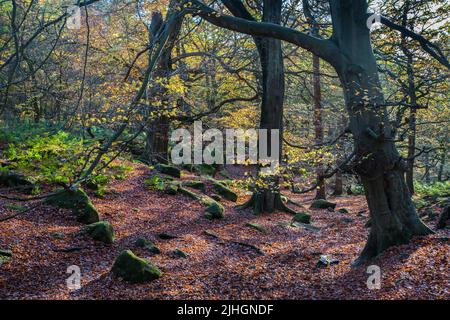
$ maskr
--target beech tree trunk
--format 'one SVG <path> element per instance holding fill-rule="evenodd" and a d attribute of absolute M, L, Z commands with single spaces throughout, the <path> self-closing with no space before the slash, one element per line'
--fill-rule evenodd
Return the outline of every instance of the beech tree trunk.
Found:
<path fill-rule="evenodd" d="M 333 39 L 338 45 L 343 55 L 342 59 L 336 69 L 343 85 L 346 105 L 350 120 L 350 129 L 354 137 L 354 146 L 358 160 L 355 165 L 363 185 L 371 216 L 372 224 L 368 240 L 361 254 L 356 263 L 362 263 L 379 254 L 391 246 L 406 243 L 415 235 L 425 235 L 432 232 L 419 218 L 411 199 L 411 195 L 405 182 L 404 173 L 406 165 L 401 159 L 394 143 L 395 129 L 391 128 L 378 75 L 376 62 L 372 49 L 369 32 L 365 20 L 360 18 L 367 12 L 367 1 L 353 1 L 332 1 L 331 5 L 334 31 Z"/>
<path fill-rule="evenodd" d="M 270 143 L 271 139 L 270 130 L 274 129 L 279 130 L 279 154 L 281 159 L 282 153 L 283 115 L 283 107 L 285 88 L 285 81 L 284 66 L 281 40 L 272 38 L 254 37 L 255 44 L 259 55 L 262 73 L 262 81 L 261 79 L 262 93 L 260 127 L 262 129 L 267 129 L 268 153 L 272 152 Z M 288 210 L 282 202 L 279 187 L 279 181 L 278 177 L 268 177 L 270 188 L 259 189 L 255 190 L 252 198 L 241 208 L 246 208 L 251 207 L 255 213 L 270 213 L 276 210 Z M 264 0 L 263 16 L 262 21 L 277 24 L 281 23 L 282 0 Z M 227 7 L 235 16 L 249 20 L 255 20 L 249 13 L 242 4 L 236 1 L 224 0 L 223 2 Z"/>
<path fill-rule="evenodd" d="M 248 23 L 242 19 L 234 19 L 227 16 L 210 14 L 211 9 L 207 9 L 201 16 L 216 25 L 255 36 L 268 36 L 291 42 L 315 54 L 329 63 L 334 67 L 340 79 L 344 92 L 345 102 L 350 122 L 350 130 L 353 134 L 356 159 L 354 166 L 364 187 L 372 222 L 369 238 L 361 254 L 356 263 L 362 263 L 376 256 L 391 246 L 406 243 L 415 235 L 426 235 L 432 232 L 418 217 L 405 181 L 406 163 L 401 159 L 394 143 L 395 131 L 391 126 L 385 104 L 372 47 L 369 30 L 367 26 L 368 12 L 368 0 L 329 0 L 334 35 L 328 40 L 315 38 L 293 29 L 280 27 L 269 24 Z M 393 24 L 386 19 L 382 18 L 383 23 Z"/>
<path fill-rule="evenodd" d="M 169 158 L 168 152 L 169 142 L 170 120 L 167 116 L 162 115 L 150 124 L 146 130 L 146 145 L 144 151 L 144 157 L 147 162 L 152 163 L 160 162 L 167 163 Z M 164 80 L 162 81 L 168 80 L 170 75 L 173 71 L 172 54 L 175 44 L 180 32 L 183 20 L 179 19 L 173 28 L 165 45 L 160 55 L 158 65 L 154 73 L 155 77 Z M 163 108 L 168 106 L 168 102 L 164 95 L 167 90 L 162 86 L 156 85 L 159 86 L 152 91 L 154 95 L 161 97 L 162 104 Z M 154 26 L 149 32 L 157 32 L 159 28 L 158 27 L 163 23 L 161 14 L 158 13 L 152 17 L 152 23 Z M 177 0 L 171 0 L 169 4 L 167 16 L 171 14 L 177 4 Z M 150 34 L 151 38 L 156 36 L 156 34 Z"/>

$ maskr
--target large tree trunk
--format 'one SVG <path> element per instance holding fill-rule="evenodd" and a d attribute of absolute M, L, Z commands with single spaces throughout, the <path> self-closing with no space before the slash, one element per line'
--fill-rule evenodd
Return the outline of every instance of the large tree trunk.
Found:
<path fill-rule="evenodd" d="M 281 159 L 282 153 L 283 115 L 283 106 L 285 89 L 284 66 L 281 40 L 270 38 L 261 38 L 255 37 L 255 43 L 258 50 L 262 72 L 262 96 L 260 126 L 261 129 L 267 129 L 268 152 L 271 153 L 270 147 L 270 129 L 279 130 L 279 154 Z M 266 182 L 271 186 L 267 188 L 255 190 L 251 199 L 242 208 L 252 207 L 255 213 L 272 212 L 276 210 L 287 210 L 281 200 L 278 177 L 268 177 Z M 281 16 L 282 0 L 264 0 L 263 21 L 278 24 L 281 22 Z"/>
<path fill-rule="evenodd" d="M 160 162 L 167 163 L 169 158 L 168 153 L 168 146 L 170 126 L 170 120 L 166 115 L 161 115 L 151 123 L 146 130 L 146 145 L 144 155 L 145 160 L 150 163 Z M 169 75 L 173 72 L 172 55 L 173 50 L 181 29 L 183 20 L 179 19 L 173 28 L 170 34 L 165 46 L 161 52 L 158 65 L 154 73 L 154 77 L 161 79 L 163 83 L 169 79 Z M 164 97 L 167 90 L 164 86 L 157 84 L 153 91 L 152 89 L 154 95 L 161 97 L 162 106 L 166 107 L 168 103 L 168 99 Z M 169 6 L 167 16 L 168 16 L 176 9 L 177 1 L 175 0 L 171 0 Z M 151 19 L 156 19 L 156 21 L 151 21 L 157 26 L 163 23 L 161 14 L 157 14 Z M 159 28 L 155 27 L 149 31 L 157 32 Z M 157 34 L 151 34 L 150 37 L 155 37 Z"/>
<path fill-rule="evenodd" d="M 378 75 L 376 62 L 372 50 L 369 31 L 364 20 L 360 18 L 367 12 L 367 1 L 331 1 L 333 20 L 334 39 L 342 52 L 342 58 L 336 69 L 339 75 L 344 88 L 344 95 L 350 120 L 350 129 L 354 137 L 354 146 L 357 157 L 355 168 L 359 175 L 364 187 L 372 222 L 370 233 L 367 243 L 356 263 L 362 263 L 375 256 L 391 246 L 406 243 L 415 235 L 425 235 L 432 232 L 419 218 L 413 205 L 409 191 L 406 185 L 404 175 L 405 165 L 401 159 L 394 143 L 394 131 L 390 124 Z"/>

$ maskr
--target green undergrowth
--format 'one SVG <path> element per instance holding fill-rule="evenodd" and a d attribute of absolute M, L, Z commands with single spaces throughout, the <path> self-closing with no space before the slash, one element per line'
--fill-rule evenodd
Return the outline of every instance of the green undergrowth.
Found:
<path fill-rule="evenodd" d="M 77 179 L 84 170 L 89 167 L 92 157 L 86 161 L 86 154 L 93 148 L 98 147 L 100 143 L 99 139 L 86 138 L 76 133 L 67 132 L 56 127 L 45 124 L 26 123 L 19 123 L 13 127 L 7 127 L 0 125 L 0 159 L 2 163 L 0 171 L 7 172 L 18 172 L 35 181 L 37 185 L 52 185 L 69 184 Z M 94 190 L 96 195 L 103 196 L 106 191 L 105 186 L 113 179 L 124 179 L 132 167 L 128 165 L 116 162 L 112 162 L 108 167 L 100 170 L 94 171 L 84 185 L 89 189 Z M 104 155 L 100 162 L 99 167 L 111 160 L 112 152 Z"/>

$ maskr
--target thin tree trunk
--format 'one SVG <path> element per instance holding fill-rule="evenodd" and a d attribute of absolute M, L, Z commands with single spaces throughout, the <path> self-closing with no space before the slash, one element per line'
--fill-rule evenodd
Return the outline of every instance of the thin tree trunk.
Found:
<path fill-rule="evenodd" d="M 341 172 L 337 172 L 335 176 L 335 180 L 334 189 L 333 195 L 337 196 L 341 196 L 343 193 L 343 177 Z"/>
<path fill-rule="evenodd" d="M 315 138 L 316 144 L 319 145 L 323 144 L 323 128 L 322 117 L 321 94 L 320 69 L 320 61 L 319 56 L 313 55 L 313 84 L 314 90 L 313 94 L 314 96 L 314 116 Z M 324 172 L 323 163 L 319 162 L 317 169 L 317 181 L 318 185 L 315 198 L 318 199 L 326 199 L 326 190 L 325 179 L 323 178 Z"/>

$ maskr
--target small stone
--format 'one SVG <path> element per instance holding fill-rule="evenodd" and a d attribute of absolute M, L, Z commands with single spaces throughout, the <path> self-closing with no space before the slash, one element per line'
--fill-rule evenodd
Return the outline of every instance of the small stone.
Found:
<path fill-rule="evenodd" d="M 162 238 L 160 239 L 168 240 L 177 238 L 177 236 L 171 234 L 165 233 L 164 232 L 159 234 L 158 233 L 158 237 Z"/>
<path fill-rule="evenodd" d="M 224 216 L 224 208 L 222 205 L 211 199 L 213 202 L 210 203 L 205 210 L 205 214 L 210 214 L 205 216 L 208 218 L 217 219 L 222 219 Z"/>
<path fill-rule="evenodd" d="M 177 249 L 176 248 L 173 252 L 174 255 L 182 258 L 186 258 L 189 256 L 186 253 L 181 250 Z"/>
<path fill-rule="evenodd" d="M 0 249 L 0 256 L 11 257 L 13 256 L 13 252 L 11 250 L 7 249 Z"/>
<path fill-rule="evenodd" d="M 336 208 L 336 203 L 333 203 L 323 199 L 317 199 L 312 202 L 310 208 L 315 209 L 325 209 L 330 208 L 334 210 L 335 206 Z"/>
<path fill-rule="evenodd" d="M 345 214 L 349 213 L 349 210 L 345 208 L 341 208 L 337 210 L 339 211 L 337 212 Z"/>
<path fill-rule="evenodd" d="M 130 250 L 126 250 L 121 252 L 121 253 L 114 263 L 111 272 L 116 276 L 123 278 L 123 279 L 132 283 L 139 283 L 148 282 L 159 278 L 162 276 L 162 272 L 154 265 L 149 261 L 141 258 L 137 256 Z"/>
<path fill-rule="evenodd" d="M 266 234 L 268 233 L 267 229 L 256 223 L 249 222 L 245 224 L 245 225 L 258 231 L 262 233 Z"/>
<path fill-rule="evenodd" d="M 53 232 L 49 235 L 53 238 L 56 239 L 62 239 L 64 238 L 64 234 L 59 232 Z"/>
<path fill-rule="evenodd" d="M 304 212 L 299 212 L 293 217 L 293 221 L 302 223 L 309 224 L 311 220 L 311 216 L 308 213 Z"/>
<path fill-rule="evenodd" d="M 66 190 L 54 196 L 47 198 L 45 202 L 47 204 L 58 207 L 67 209 L 71 209 L 76 216 L 78 222 L 89 224 L 100 221 L 99 213 L 98 212 L 87 195 L 82 189 L 79 188 L 75 190 Z"/>
<path fill-rule="evenodd" d="M 216 181 L 214 181 L 213 184 L 213 186 L 216 192 L 225 199 L 230 200 L 228 201 L 236 202 L 238 198 L 237 194 L 226 186 L 220 182 Z"/>
<path fill-rule="evenodd" d="M 156 166 L 155 164 L 155 169 L 160 172 L 167 175 L 177 178 L 181 178 L 181 170 L 173 166 L 162 164 L 157 164 Z"/>
<path fill-rule="evenodd" d="M 84 229 L 94 240 L 100 241 L 108 244 L 112 244 L 113 243 L 115 239 L 114 235 L 114 231 L 111 224 L 109 222 L 105 221 L 100 221 L 86 226 Z"/>
<path fill-rule="evenodd" d="M 135 245 L 139 247 L 144 248 L 148 251 L 152 253 L 157 254 L 161 253 L 160 249 L 157 247 L 150 241 L 144 238 L 139 238 L 135 241 Z"/>
<path fill-rule="evenodd" d="M 327 267 L 331 265 L 338 264 L 339 262 L 339 260 L 330 258 L 326 255 L 321 255 L 319 260 L 317 263 L 317 267 Z"/>

